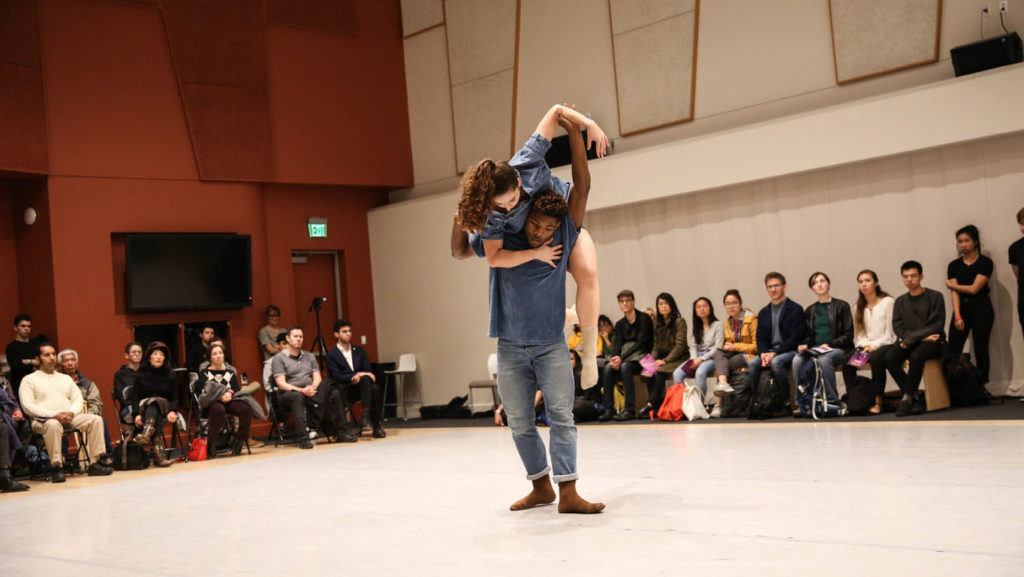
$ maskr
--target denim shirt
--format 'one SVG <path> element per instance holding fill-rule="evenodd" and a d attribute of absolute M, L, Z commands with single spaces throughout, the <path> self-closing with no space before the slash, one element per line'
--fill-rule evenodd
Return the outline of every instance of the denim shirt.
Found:
<path fill-rule="evenodd" d="M 506 233 L 515 233 L 523 230 L 530 208 L 530 201 L 535 193 L 552 188 L 567 200 L 571 188 L 570 184 L 552 175 L 544 158 L 552 143 L 539 133 L 533 133 L 521 149 L 510 159 L 509 164 L 516 169 L 522 184 L 522 189 L 529 196 L 507 213 L 493 211 L 488 218 L 481 234 L 483 238 L 489 240 L 502 239 Z M 563 250 L 564 254 L 568 254 L 568 250 Z"/>

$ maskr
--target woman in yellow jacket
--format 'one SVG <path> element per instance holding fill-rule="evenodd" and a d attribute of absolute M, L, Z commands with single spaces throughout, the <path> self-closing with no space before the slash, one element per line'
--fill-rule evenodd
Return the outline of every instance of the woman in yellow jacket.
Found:
<path fill-rule="evenodd" d="M 728 373 L 741 368 L 746 369 L 748 361 L 754 358 L 757 354 L 756 336 L 758 320 L 756 314 L 750 310 L 743 308 L 741 297 L 737 289 L 730 289 L 725 294 L 723 301 L 728 316 L 724 323 L 725 338 L 723 347 L 715 354 L 714 359 L 718 382 L 713 392 L 718 398 L 733 393 L 733 389 L 728 383 Z"/>

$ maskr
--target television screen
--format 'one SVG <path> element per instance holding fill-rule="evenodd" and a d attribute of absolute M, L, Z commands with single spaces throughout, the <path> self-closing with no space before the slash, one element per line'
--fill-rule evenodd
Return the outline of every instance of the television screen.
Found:
<path fill-rule="evenodd" d="M 130 234 L 125 237 L 126 253 L 126 287 L 127 309 L 133 312 L 182 311 L 241 308 L 252 304 L 251 256 L 251 240 L 249 235 L 223 234 Z"/>

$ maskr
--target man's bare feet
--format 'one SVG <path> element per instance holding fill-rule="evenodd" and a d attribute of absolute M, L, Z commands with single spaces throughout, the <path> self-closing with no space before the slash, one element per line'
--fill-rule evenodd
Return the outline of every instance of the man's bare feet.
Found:
<path fill-rule="evenodd" d="M 528 495 L 512 504 L 509 509 L 512 511 L 516 511 L 528 509 L 540 505 L 549 504 L 555 502 L 555 494 L 548 476 L 539 479 L 533 480 L 533 489 Z"/>
<path fill-rule="evenodd" d="M 559 483 L 559 494 L 558 513 L 565 513 L 592 514 L 601 512 L 606 506 L 602 503 L 591 503 L 582 498 L 576 491 L 576 480 Z"/>

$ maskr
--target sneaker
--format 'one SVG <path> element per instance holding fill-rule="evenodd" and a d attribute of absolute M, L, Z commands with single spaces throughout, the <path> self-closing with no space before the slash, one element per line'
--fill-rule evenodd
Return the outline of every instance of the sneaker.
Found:
<path fill-rule="evenodd" d="M 713 390 L 713 394 L 717 397 L 721 397 L 729 395 L 735 392 L 734 388 L 726 382 L 719 381 L 716 385 Z"/>
<path fill-rule="evenodd" d="M 612 418 L 616 421 L 625 421 L 634 420 L 635 416 L 633 410 L 629 409 L 625 409 Z"/>
<path fill-rule="evenodd" d="M 716 404 L 708 416 L 713 419 L 721 418 L 721 404 Z"/>
<path fill-rule="evenodd" d="M 912 403 L 910 399 L 905 398 L 900 401 L 898 406 L 895 412 L 895 417 L 904 417 L 911 413 L 910 412 Z"/>
<path fill-rule="evenodd" d="M 601 413 L 598 418 L 598 422 L 606 422 L 613 419 L 615 417 L 615 413 L 613 409 L 607 409 Z"/>
<path fill-rule="evenodd" d="M 66 475 L 63 469 L 62 464 L 56 464 L 51 474 L 50 483 L 64 483 L 66 480 Z"/>

